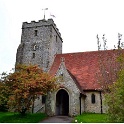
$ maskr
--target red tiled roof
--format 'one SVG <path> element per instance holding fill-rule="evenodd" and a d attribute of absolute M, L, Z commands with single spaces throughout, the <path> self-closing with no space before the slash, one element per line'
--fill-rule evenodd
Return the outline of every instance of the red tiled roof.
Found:
<path fill-rule="evenodd" d="M 103 61 L 105 61 L 109 58 L 111 58 L 115 54 L 117 50 L 107 50 L 105 51 L 98 51 L 86 52 L 72 53 L 62 54 L 58 54 L 56 55 L 52 66 L 49 72 L 50 74 L 55 75 L 55 74 L 57 71 L 61 62 L 61 59 L 63 56 L 66 68 L 75 78 L 81 88 L 81 89 L 86 90 L 96 90 L 100 89 L 100 85 L 97 81 L 96 73 L 99 71 L 99 65 L 98 63 L 100 58 L 99 56 L 106 59 Z"/>

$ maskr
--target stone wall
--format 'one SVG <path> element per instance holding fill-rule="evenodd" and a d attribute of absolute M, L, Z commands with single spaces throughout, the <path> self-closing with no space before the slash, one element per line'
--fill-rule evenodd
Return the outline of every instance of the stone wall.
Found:
<path fill-rule="evenodd" d="M 46 113 L 50 116 L 56 115 L 56 96 L 57 92 L 61 89 L 64 89 L 66 92 L 67 90 L 67 92 L 69 96 L 69 115 L 72 116 L 78 115 L 80 112 L 80 104 L 79 100 L 80 92 L 75 83 L 71 77 L 66 69 L 65 64 L 64 66 L 64 62 L 62 62 L 56 74 L 57 77 L 61 76 L 62 72 L 63 73 L 62 80 L 58 80 L 59 85 L 60 83 L 60 88 L 53 92 L 54 93 L 49 93 L 47 97 L 46 108 Z"/>
<path fill-rule="evenodd" d="M 108 109 L 108 107 L 105 103 L 105 95 L 106 94 L 102 93 L 102 105 L 103 113 L 106 113 Z"/>
<path fill-rule="evenodd" d="M 45 111 L 45 105 L 46 104 L 42 103 L 42 96 L 40 94 L 39 97 L 35 100 L 34 104 L 34 108 L 33 112 L 36 113 L 40 112 L 44 113 Z"/>
<path fill-rule="evenodd" d="M 85 112 L 85 98 L 84 95 L 81 99 L 81 113 Z"/>
<path fill-rule="evenodd" d="M 101 103 L 100 96 L 100 92 L 96 91 L 88 91 L 86 92 L 85 90 L 86 95 L 85 102 L 85 112 L 90 112 L 97 113 L 101 113 Z M 95 103 L 92 103 L 92 102 L 91 98 L 92 100 L 91 95 L 94 94 L 95 96 Z"/>
<path fill-rule="evenodd" d="M 61 54 L 62 52 L 62 40 L 61 35 L 54 22 L 52 19 L 47 19 L 49 20 L 40 20 L 37 22 L 33 21 L 30 23 L 24 22 L 22 26 L 21 44 L 19 46 L 17 50 L 16 59 L 16 63 L 25 64 L 35 64 L 42 68 L 43 68 L 44 71 L 48 71 L 51 66 L 51 65 L 53 62 L 55 54 Z"/>

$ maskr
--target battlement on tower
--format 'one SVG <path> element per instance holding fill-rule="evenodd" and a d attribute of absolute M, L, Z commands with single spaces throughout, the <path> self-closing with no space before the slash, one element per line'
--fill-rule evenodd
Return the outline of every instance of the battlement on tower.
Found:
<path fill-rule="evenodd" d="M 37 29 L 37 27 L 48 26 L 53 26 L 53 27 L 61 38 L 61 32 L 60 34 L 59 30 L 53 20 L 54 19 L 47 19 L 49 20 L 42 19 L 44 20 L 40 20 L 36 22 L 37 21 L 31 21 L 30 23 L 26 22 L 23 22 L 22 27 L 22 29 L 28 28 L 32 28 L 36 27 Z"/>

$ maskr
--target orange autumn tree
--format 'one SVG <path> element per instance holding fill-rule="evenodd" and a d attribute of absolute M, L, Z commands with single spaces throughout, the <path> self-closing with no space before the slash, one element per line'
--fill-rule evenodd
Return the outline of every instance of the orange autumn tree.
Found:
<path fill-rule="evenodd" d="M 35 99 L 40 95 L 46 95 L 47 93 L 48 92 L 53 90 L 56 89 L 57 85 L 56 83 L 56 79 L 55 77 L 51 77 L 48 73 L 43 72 L 42 69 L 35 65 L 28 65 L 30 66 L 22 65 L 17 65 L 15 68 L 16 71 L 13 73 L 9 73 L 11 74 L 7 75 L 7 80 L 4 81 L 7 87 L 8 85 L 10 90 L 11 88 L 11 93 L 9 94 L 8 105 L 9 109 L 12 110 L 17 111 L 22 114 L 26 114 L 25 113 L 28 109 L 29 111 L 31 106 L 33 111 L 34 103 Z"/>
<path fill-rule="evenodd" d="M 0 74 L 1 78 L 0 79 L 0 111 L 8 111 L 7 103 L 9 95 L 11 91 L 11 89 L 8 89 L 10 88 L 6 85 L 5 81 L 6 83 L 7 77 L 7 73 L 3 72 L 4 73 Z"/>

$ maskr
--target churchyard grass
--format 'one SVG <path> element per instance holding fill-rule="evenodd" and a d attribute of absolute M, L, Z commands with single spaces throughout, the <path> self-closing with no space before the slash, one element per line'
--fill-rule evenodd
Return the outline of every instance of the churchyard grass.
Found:
<path fill-rule="evenodd" d="M 82 123 L 80 122 L 85 123 L 107 123 L 107 115 L 106 114 L 102 114 L 90 113 L 84 113 L 81 115 L 77 115 L 79 116 L 74 117 L 73 123 Z"/>
<path fill-rule="evenodd" d="M 21 115 L 17 113 L 7 112 L 0 112 L 0 123 L 36 123 L 42 120 L 47 117 L 46 114 L 42 113 L 28 114 L 24 115 L 26 116 L 21 116 Z"/>

